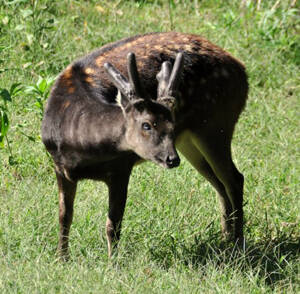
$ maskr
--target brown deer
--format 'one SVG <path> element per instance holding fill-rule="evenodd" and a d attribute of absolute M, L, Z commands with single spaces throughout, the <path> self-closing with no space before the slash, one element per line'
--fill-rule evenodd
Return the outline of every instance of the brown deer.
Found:
<path fill-rule="evenodd" d="M 63 259 L 68 258 L 68 237 L 73 214 L 73 206 L 77 183 L 80 179 L 91 179 L 105 181 L 109 190 L 109 207 L 106 229 L 109 257 L 120 238 L 121 224 L 127 196 L 127 189 L 132 167 L 143 160 L 150 160 L 166 168 L 178 167 L 180 161 L 175 146 L 202 175 L 211 183 L 218 193 L 222 211 L 221 218 L 222 232 L 225 237 L 237 241 L 243 240 L 243 176 L 234 165 L 231 154 L 231 143 L 234 127 L 245 105 L 248 89 L 247 76 L 243 65 L 228 53 L 197 35 L 172 32 L 167 33 L 153 33 L 131 37 L 105 46 L 72 63 L 61 73 L 54 86 L 47 104 L 42 124 L 42 140 L 54 160 L 59 192 L 59 212 L 60 232 L 58 249 Z"/>

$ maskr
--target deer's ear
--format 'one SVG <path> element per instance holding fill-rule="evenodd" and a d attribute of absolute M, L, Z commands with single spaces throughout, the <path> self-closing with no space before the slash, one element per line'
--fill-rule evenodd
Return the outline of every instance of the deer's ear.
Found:
<path fill-rule="evenodd" d="M 119 91 L 116 97 L 117 106 L 118 105 L 122 110 L 124 115 L 125 115 L 133 109 L 134 109 L 141 113 L 142 112 L 144 111 L 147 106 L 148 102 L 148 100 L 140 98 L 141 99 L 137 98 L 133 100 L 131 100 L 126 96 Z"/>

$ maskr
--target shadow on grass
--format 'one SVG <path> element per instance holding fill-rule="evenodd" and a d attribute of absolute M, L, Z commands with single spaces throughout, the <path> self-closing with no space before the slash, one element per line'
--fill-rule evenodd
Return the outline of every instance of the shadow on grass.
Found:
<path fill-rule="evenodd" d="M 182 263 L 190 267 L 200 268 L 205 271 L 208 266 L 211 265 L 218 269 L 231 269 L 235 271 L 246 272 L 252 271 L 269 286 L 273 287 L 280 281 L 288 280 L 293 283 L 299 274 L 297 266 L 295 266 L 300 259 L 300 240 L 296 237 L 292 238 L 286 234 L 268 241 L 261 241 L 257 242 L 248 240 L 244 250 L 239 248 L 234 244 L 231 244 L 221 241 L 219 234 L 211 235 L 206 239 L 202 240 L 195 238 L 193 243 L 187 246 L 182 242 L 176 242 L 170 237 L 167 243 L 168 245 L 149 249 L 153 259 L 163 267 L 167 269 L 175 264 Z"/>

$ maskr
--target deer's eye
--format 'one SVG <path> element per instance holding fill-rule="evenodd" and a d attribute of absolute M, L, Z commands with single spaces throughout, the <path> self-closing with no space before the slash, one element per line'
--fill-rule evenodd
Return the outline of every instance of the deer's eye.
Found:
<path fill-rule="evenodd" d="M 145 122 L 142 124 L 142 129 L 147 131 L 151 130 L 151 125 L 149 123 Z"/>

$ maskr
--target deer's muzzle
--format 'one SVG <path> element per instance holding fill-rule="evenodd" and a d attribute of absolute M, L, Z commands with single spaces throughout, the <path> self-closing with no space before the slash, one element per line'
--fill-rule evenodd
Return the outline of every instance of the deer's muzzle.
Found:
<path fill-rule="evenodd" d="M 176 154 L 167 156 L 166 161 L 165 161 L 168 168 L 172 168 L 176 167 L 180 165 L 180 159 L 178 155 L 179 154 Z"/>

